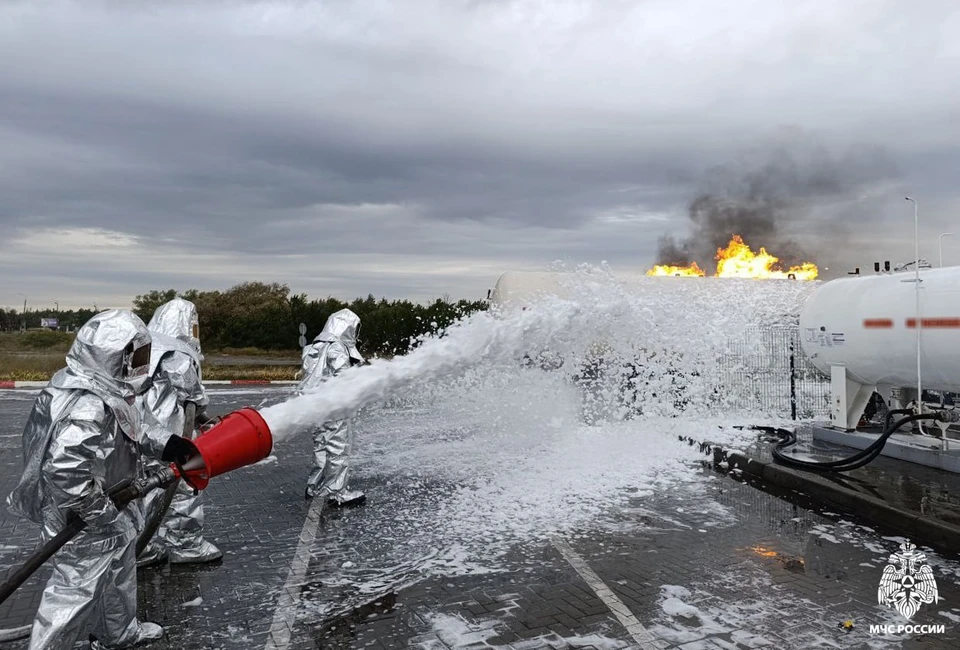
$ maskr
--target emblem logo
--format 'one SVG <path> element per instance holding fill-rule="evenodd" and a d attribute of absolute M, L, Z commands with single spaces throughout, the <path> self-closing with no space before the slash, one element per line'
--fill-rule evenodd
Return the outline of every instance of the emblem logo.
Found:
<path fill-rule="evenodd" d="M 931 567 L 925 563 L 926 555 L 916 549 L 916 545 L 906 541 L 900 545 L 900 551 L 891 555 L 882 575 L 878 592 L 878 600 L 881 605 L 894 608 L 905 618 L 910 619 L 919 609 L 922 604 L 935 603 L 939 601 L 938 589 Z"/>

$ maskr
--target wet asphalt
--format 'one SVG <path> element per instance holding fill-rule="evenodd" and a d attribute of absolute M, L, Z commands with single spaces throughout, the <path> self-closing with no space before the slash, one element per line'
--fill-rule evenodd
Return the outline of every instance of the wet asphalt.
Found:
<path fill-rule="evenodd" d="M 415 482 L 391 465 L 379 466 L 359 449 L 355 485 L 370 496 L 366 506 L 344 511 L 323 510 L 309 544 L 302 543 L 311 505 L 303 496 L 303 482 L 310 465 L 310 439 L 301 435 L 278 447 L 275 459 L 219 477 L 205 493 L 207 536 L 225 552 L 224 560 L 208 566 L 159 567 L 139 571 L 140 616 L 166 626 L 167 637 L 150 648 L 353 648 L 606 647 L 721 648 L 780 647 L 948 648 L 960 646 L 960 561 L 927 551 L 938 583 L 941 602 L 923 606 L 910 622 L 877 603 L 877 588 L 887 559 L 901 541 L 858 522 L 854 514 L 803 508 L 691 463 L 697 490 L 638 496 L 628 506 L 606 512 L 559 540 L 513 540 L 493 555 L 478 553 L 479 546 L 459 545 L 430 530 L 430 516 L 456 486 L 426 476 Z M 0 492 L 5 498 L 20 476 L 20 434 L 35 393 L 0 390 Z M 36 528 L 4 511 L 0 511 L 0 570 L 17 565 L 37 544 Z M 0 629 L 29 624 L 47 574 L 43 569 L 0 608 Z M 222 413 L 283 398 L 284 389 L 211 390 L 212 412 Z M 943 634 L 871 635 L 869 624 L 891 623 L 944 625 Z M 416 414 L 387 409 L 370 412 L 358 430 L 384 430 L 393 422 Z M 0 648 L 26 648 L 25 641 L 0 643 Z M 649 646 L 638 629 L 644 630 L 660 646 Z M 299 559 L 301 571 L 291 585 L 291 571 Z"/>

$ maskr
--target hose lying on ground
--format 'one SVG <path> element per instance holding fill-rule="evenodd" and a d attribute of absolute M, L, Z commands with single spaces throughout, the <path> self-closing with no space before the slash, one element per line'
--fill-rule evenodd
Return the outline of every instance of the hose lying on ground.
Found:
<path fill-rule="evenodd" d="M 899 411 L 892 411 L 887 414 L 884 431 L 877 440 L 863 450 L 846 458 L 832 461 L 811 461 L 794 458 L 786 455 L 782 451 L 798 442 L 795 433 L 782 429 L 778 429 L 771 427 L 752 427 L 758 430 L 763 430 L 780 435 L 782 439 L 773 450 L 772 454 L 776 462 L 793 468 L 827 472 L 840 472 L 849 471 L 867 465 L 879 456 L 888 439 L 900 428 L 909 423 L 922 420 L 936 420 L 939 416 L 933 413 L 909 415 L 891 424 L 892 416 Z"/>
<path fill-rule="evenodd" d="M 4 642 L 17 640 L 27 638 L 30 634 L 33 625 L 27 625 L 17 628 L 8 628 L 6 629 L 0 628 L 0 642 Z"/>

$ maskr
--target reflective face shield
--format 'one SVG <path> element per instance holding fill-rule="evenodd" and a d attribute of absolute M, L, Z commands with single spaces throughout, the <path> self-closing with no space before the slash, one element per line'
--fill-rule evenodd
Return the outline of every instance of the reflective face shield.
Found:
<path fill-rule="evenodd" d="M 191 321 L 191 343 L 198 353 L 201 353 L 200 331 L 198 315 L 195 312 Z"/>
<path fill-rule="evenodd" d="M 150 377 L 149 372 L 151 352 L 151 343 L 134 348 L 135 343 L 131 342 L 124 351 L 123 362 L 123 381 L 132 386 L 137 395 L 143 392 L 148 388 Z"/>

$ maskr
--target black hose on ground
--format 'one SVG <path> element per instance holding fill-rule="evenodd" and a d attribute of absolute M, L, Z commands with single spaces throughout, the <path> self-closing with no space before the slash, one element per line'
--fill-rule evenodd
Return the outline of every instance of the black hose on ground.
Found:
<path fill-rule="evenodd" d="M 803 461 L 791 457 L 787 457 L 787 464 L 792 463 L 803 463 L 805 462 L 814 463 L 819 467 L 829 468 L 830 467 L 841 467 L 860 460 L 868 456 L 873 453 L 877 446 L 882 447 L 886 440 L 882 435 L 881 438 L 876 441 L 866 448 L 847 458 L 831 461 Z M 790 436 L 782 440 L 773 453 L 774 457 L 778 458 L 778 451 L 797 443 L 795 433 L 791 432 L 783 432 Z M 888 425 L 885 432 L 892 426 Z"/>
<path fill-rule="evenodd" d="M 907 423 L 923 420 L 935 420 L 938 416 L 934 414 L 918 414 L 908 416 L 886 426 L 880 437 L 865 449 L 847 458 L 831 461 L 808 461 L 790 457 L 784 454 L 783 450 L 797 443 L 796 434 L 782 429 L 775 430 L 783 439 L 774 449 L 772 453 L 775 460 L 781 464 L 794 468 L 826 472 L 840 472 L 849 471 L 867 465 L 879 456 L 889 437 Z M 888 413 L 888 421 L 892 417 Z"/>

